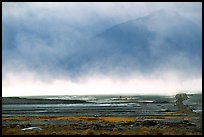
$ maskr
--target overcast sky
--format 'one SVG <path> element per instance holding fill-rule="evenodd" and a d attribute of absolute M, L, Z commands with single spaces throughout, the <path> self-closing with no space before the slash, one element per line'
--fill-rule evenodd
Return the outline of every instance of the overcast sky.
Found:
<path fill-rule="evenodd" d="M 163 2 L 113 2 L 86 2 L 48 3 L 38 2 L 34 3 L 30 2 L 6 3 L 2 4 L 2 36 L 3 64 L 2 90 L 3 96 L 20 96 L 43 95 L 75 95 L 98 94 L 151 94 L 172 95 L 182 91 L 197 93 L 202 91 L 202 65 L 200 56 L 195 55 L 195 60 L 189 60 L 190 56 L 174 56 L 168 66 L 151 69 L 146 73 L 139 71 L 134 63 L 135 61 L 128 53 L 124 54 L 120 52 L 116 54 L 111 55 L 111 48 L 107 57 L 92 59 L 100 54 L 100 48 L 98 49 L 93 38 L 115 26 L 140 18 L 149 17 L 152 13 L 163 10 L 176 12 L 191 23 L 201 29 L 197 33 L 201 33 L 202 15 L 202 2 Z M 156 25 L 156 33 L 163 35 L 168 35 L 169 30 L 165 26 Z M 157 45 L 165 40 L 160 37 L 152 44 Z M 188 66 L 188 69 L 179 68 L 176 62 L 180 64 L 186 64 L 180 66 Z M 121 61 L 117 68 L 114 67 L 118 60 Z M 149 28 L 153 28 L 150 23 L 146 24 Z M 191 62 L 196 62 L 198 60 L 198 64 L 191 64 Z M 195 50 L 202 50 L 202 48 L 195 48 Z M 105 62 L 108 67 L 103 68 Z M 203 43 L 199 38 L 198 43 Z M 179 49 L 183 51 L 187 49 Z M 107 50 L 108 46 L 104 48 Z"/>

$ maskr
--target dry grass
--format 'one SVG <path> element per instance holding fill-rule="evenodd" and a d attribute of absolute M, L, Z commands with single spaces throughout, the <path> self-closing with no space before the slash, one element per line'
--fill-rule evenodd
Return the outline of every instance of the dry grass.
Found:
<path fill-rule="evenodd" d="M 91 127 L 80 127 L 80 124 L 77 124 L 79 122 L 93 122 L 106 123 L 113 124 L 118 122 L 123 123 L 134 122 L 140 119 L 187 119 L 190 117 L 184 116 L 151 116 L 129 117 L 95 117 L 75 116 L 53 117 L 49 117 L 45 116 L 47 117 L 26 117 L 6 118 L 2 118 L 3 121 L 33 121 L 35 120 L 39 121 L 50 120 L 63 120 L 67 121 L 72 120 L 76 121 L 76 124 L 77 125 L 50 125 L 38 126 L 44 130 L 37 130 L 39 131 L 31 130 L 23 131 L 18 127 L 9 127 L 3 126 L 2 130 L 2 134 L 5 135 L 108 135 L 160 135 L 193 135 L 202 134 L 202 133 L 193 131 L 185 128 L 172 127 L 165 125 L 167 126 L 152 126 L 148 127 L 144 126 L 131 127 L 127 125 L 122 127 L 126 128 L 124 129 L 126 130 L 119 130 L 116 126 L 112 131 L 105 129 L 94 129 Z"/>
<path fill-rule="evenodd" d="M 90 117 L 76 116 L 72 116 L 56 117 L 50 117 L 44 116 L 46 117 L 24 117 L 8 118 L 2 118 L 3 121 L 26 121 L 41 120 L 39 121 L 46 120 L 71 120 L 80 121 L 84 121 L 91 122 L 89 121 L 98 122 L 133 122 L 138 119 L 134 117 L 127 117 L 129 118 L 125 117 Z"/>

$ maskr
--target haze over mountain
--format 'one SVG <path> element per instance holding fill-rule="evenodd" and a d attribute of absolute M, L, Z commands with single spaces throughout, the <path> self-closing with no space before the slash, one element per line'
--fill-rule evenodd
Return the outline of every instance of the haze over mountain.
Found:
<path fill-rule="evenodd" d="M 164 10 L 160 10 L 162 11 L 157 11 L 147 16 L 136 19 L 120 24 L 116 25 L 100 34 L 96 38 L 94 46 L 98 47 L 97 57 L 102 59 L 107 66 L 111 65 L 117 67 L 119 64 L 119 67 L 123 66 L 127 68 L 134 68 L 134 70 L 138 70 L 146 72 L 151 72 L 156 69 L 160 68 L 165 69 L 172 69 L 189 73 L 197 72 L 201 73 L 202 55 L 202 35 L 201 28 L 197 25 L 191 21 L 182 16 L 178 13 L 174 11 Z M 104 60 L 112 60 L 112 62 L 107 62 Z"/>
<path fill-rule="evenodd" d="M 202 17 L 200 15 L 200 4 L 185 3 L 184 5 L 188 5 L 188 9 L 180 3 L 167 5 L 168 9 L 162 8 L 151 8 L 153 3 L 149 3 L 150 7 L 144 4 L 143 7 L 148 7 L 149 11 L 145 11 L 144 8 L 137 10 L 142 5 L 137 3 L 131 4 L 118 3 L 117 5 L 105 4 L 101 6 L 94 2 L 92 8 L 85 4 L 64 4 L 64 9 L 61 4 L 45 6 L 45 3 L 39 4 L 29 4 L 3 3 L 2 33 L 3 75 L 2 80 L 5 93 L 17 91 L 25 93 L 24 85 L 29 82 L 30 87 L 34 83 L 33 87 L 37 87 L 31 94 L 40 94 L 44 89 L 43 94 L 49 93 L 49 91 L 63 87 L 60 94 L 85 94 L 89 92 L 94 93 L 102 86 L 106 89 L 101 88 L 100 93 L 108 93 L 114 90 L 114 93 L 124 93 L 128 90 L 132 93 L 136 94 L 145 91 L 148 95 L 153 89 L 159 93 L 164 90 L 178 92 L 178 90 L 191 90 L 198 91 L 202 90 L 202 31 L 200 21 Z M 82 11 L 76 11 L 77 6 L 81 6 Z M 159 89 L 153 87 L 157 85 L 161 85 Z M 105 8 L 114 12 L 106 12 Z M 41 11 L 41 15 L 37 14 L 36 11 Z M 189 14 L 184 14 L 187 9 Z M 25 90 L 30 90 L 29 85 Z M 51 94 L 57 94 L 54 90 Z M 75 15 L 73 11 L 70 9 L 76 10 Z M 176 6 L 181 7 L 179 10 Z"/>

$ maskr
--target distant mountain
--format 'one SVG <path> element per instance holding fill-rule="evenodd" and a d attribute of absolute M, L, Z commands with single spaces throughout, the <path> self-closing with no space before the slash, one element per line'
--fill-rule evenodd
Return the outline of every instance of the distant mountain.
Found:
<path fill-rule="evenodd" d="M 201 66 L 202 46 L 202 33 L 200 28 L 196 24 L 189 20 L 183 17 L 178 13 L 174 11 L 160 10 L 151 14 L 147 16 L 128 21 L 114 26 L 108 29 L 102 33 L 96 36 L 93 44 L 97 46 L 98 51 L 96 56 L 99 58 L 106 58 L 108 65 L 110 64 L 109 60 L 112 60 L 113 66 L 122 65 L 128 67 L 132 67 L 138 69 L 142 71 L 148 71 L 158 67 L 159 66 L 165 66 L 172 67 L 176 69 L 186 69 L 190 67 L 196 67 Z"/>

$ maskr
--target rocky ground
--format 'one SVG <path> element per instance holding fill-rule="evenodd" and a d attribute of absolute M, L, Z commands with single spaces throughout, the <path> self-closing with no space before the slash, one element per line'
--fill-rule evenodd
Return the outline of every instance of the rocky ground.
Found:
<path fill-rule="evenodd" d="M 69 116 L 64 116 L 62 117 L 23 117 L 7 118 L 3 118 L 3 125 L 2 130 L 3 135 L 34 135 L 32 134 L 39 135 L 55 135 L 53 134 L 60 135 L 105 135 L 103 134 L 112 135 L 202 135 L 202 127 L 192 122 L 194 118 L 187 116 L 150 116 L 128 117 L 91 117 Z M 37 127 L 33 129 L 25 129 L 31 127 Z"/>

